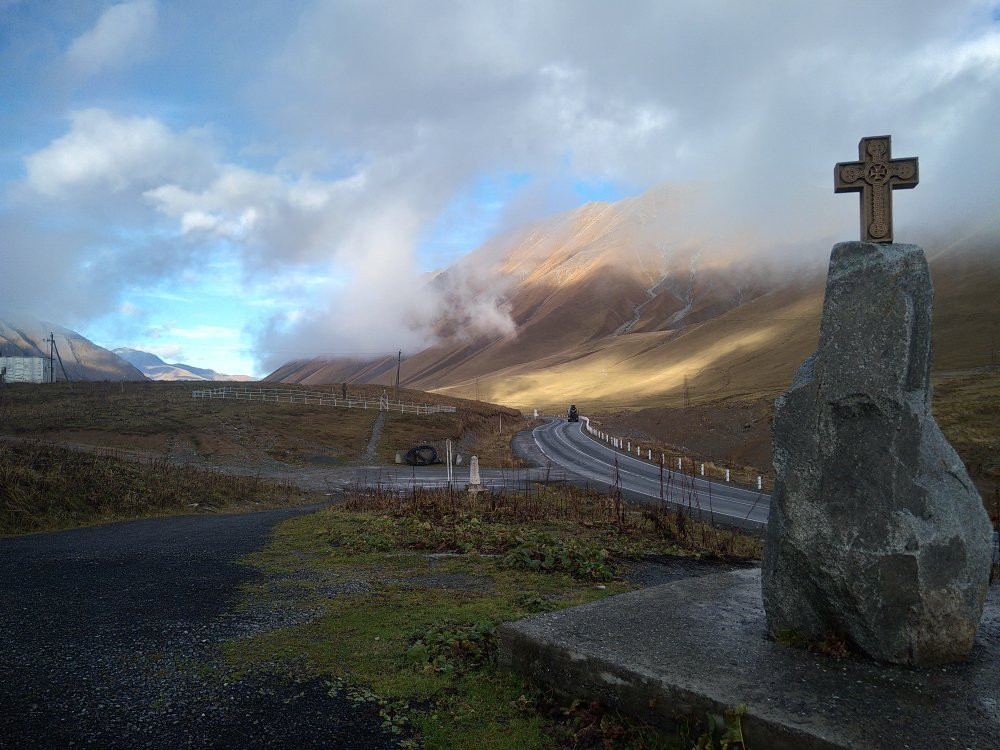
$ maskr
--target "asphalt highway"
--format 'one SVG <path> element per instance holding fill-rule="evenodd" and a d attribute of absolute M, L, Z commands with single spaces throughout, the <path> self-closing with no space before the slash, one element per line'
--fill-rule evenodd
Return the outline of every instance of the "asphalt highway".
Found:
<path fill-rule="evenodd" d="M 563 419 L 555 419 L 534 429 L 533 436 L 542 453 L 551 464 L 589 483 L 605 487 L 614 486 L 616 471 L 623 494 L 639 502 L 667 502 L 685 507 L 704 519 L 749 528 L 762 528 L 766 525 L 771 499 L 767 493 L 692 476 L 664 467 L 662 474 L 659 465 L 614 448 L 587 434 L 585 418 L 574 424 Z"/>

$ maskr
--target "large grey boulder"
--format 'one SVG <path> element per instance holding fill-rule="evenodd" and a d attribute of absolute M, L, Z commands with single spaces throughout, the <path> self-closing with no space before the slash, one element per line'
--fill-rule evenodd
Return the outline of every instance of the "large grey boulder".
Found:
<path fill-rule="evenodd" d="M 832 248 L 818 351 L 802 364 L 789 391 L 777 400 L 774 427 L 774 463 L 777 476 L 767 534 L 762 574 L 763 601 L 771 634 L 817 642 L 835 634 L 876 659 L 901 664 L 931 664 L 962 660 L 970 653 L 988 585 L 993 530 L 981 500 L 957 454 L 944 437 L 930 412 L 931 316 L 933 291 L 923 249 L 913 245 L 846 242 Z"/>

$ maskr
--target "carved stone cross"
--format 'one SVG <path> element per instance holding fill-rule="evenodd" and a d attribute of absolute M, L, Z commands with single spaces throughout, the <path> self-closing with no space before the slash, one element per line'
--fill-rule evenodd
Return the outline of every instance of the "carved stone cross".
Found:
<path fill-rule="evenodd" d="M 918 158 L 891 159 L 891 136 L 863 137 L 859 143 L 859 161 L 838 163 L 835 168 L 835 192 L 861 192 L 861 230 L 862 240 L 867 242 L 888 243 L 893 242 L 892 221 L 892 189 L 913 189 L 918 183 Z"/>

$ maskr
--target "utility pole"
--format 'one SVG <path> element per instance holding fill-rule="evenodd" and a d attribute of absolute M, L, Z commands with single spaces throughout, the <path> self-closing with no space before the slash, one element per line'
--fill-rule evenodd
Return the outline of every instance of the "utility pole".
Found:
<path fill-rule="evenodd" d="M 686 408 L 690 406 L 690 393 L 687 374 L 684 377 L 684 407 Z"/>
<path fill-rule="evenodd" d="M 395 399 L 398 403 L 400 401 L 399 392 L 400 373 L 401 363 L 401 349 L 398 353 L 397 365 L 397 369 L 395 385 Z"/>
<path fill-rule="evenodd" d="M 55 353 L 55 355 L 58 359 L 64 378 L 68 382 L 70 382 L 67 371 L 66 370 L 57 347 L 54 340 L 54 334 L 50 333 L 52 349 Z M 54 373 L 53 375 L 53 383 L 54 381 Z M 52 364 L 50 361 L 50 365 Z"/>
<path fill-rule="evenodd" d="M 54 382 L 54 332 L 50 332 L 50 336 L 48 341 L 49 345 L 50 376 L 50 384 Z"/>

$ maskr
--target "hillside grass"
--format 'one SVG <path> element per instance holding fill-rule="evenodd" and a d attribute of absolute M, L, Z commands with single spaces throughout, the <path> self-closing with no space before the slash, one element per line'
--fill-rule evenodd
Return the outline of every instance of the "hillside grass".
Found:
<path fill-rule="evenodd" d="M 945 436 L 955 448 L 976 484 L 996 527 L 1000 529 L 1000 371 L 963 374 L 935 378 L 932 410 Z"/>
<path fill-rule="evenodd" d="M 389 492 L 375 490 L 347 495 L 344 504 L 281 524 L 269 546 L 245 559 L 264 575 L 264 581 L 245 588 L 245 608 L 287 608 L 312 614 L 308 621 L 265 634 L 231 640 L 224 649 L 228 663 L 236 672 L 264 670 L 294 677 L 326 677 L 332 691 L 379 707 L 386 728 L 406 738 L 407 745 L 431 749 L 522 750 L 546 748 L 615 747 L 684 749 L 708 746 L 701 730 L 673 738 L 609 712 L 597 704 L 563 704 L 497 665 L 497 629 L 502 623 L 543 612 L 581 604 L 635 588 L 624 577 L 632 563 L 652 555 L 756 559 L 761 553 L 761 540 L 712 528 L 662 508 L 633 508 L 617 497 L 564 486 L 539 487 L 525 494 L 471 494 L 441 491 Z"/>
<path fill-rule="evenodd" d="M 126 458 L 116 451 L 80 451 L 28 441 L 0 441 L 0 536 L 55 530 L 128 519 L 184 513 L 231 512 L 317 502 L 327 499 L 322 495 L 251 477 L 231 476 L 172 465 L 160 459 L 138 460 Z"/>
<path fill-rule="evenodd" d="M 169 460 L 224 464 L 238 461 L 251 464 L 272 459 L 292 465 L 352 465 L 363 457 L 379 410 L 310 405 L 192 398 L 191 391 L 218 384 L 190 383 L 71 383 L 60 382 L 43 385 L 13 384 L 0 387 L 0 435 L 39 438 L 58 443 L 117 448 Z M 445 438 L 454 440 L 458 449 L 468 454 L 479 453 L 482 465 L 517 466 L 520 460 L 510 452 L 510 436 L 530 424 L 516 410 L 485 403 L 404 390 L 399 395 L 405 402 L 451 404 L 459 410 L 453 414 L 419 415 L 387 412 L 377 458 L 392 463 L 396 451 L 404 451 L 422 442 L 433 442 L 443 449 Z M 348 395 L 376 400 L 385 388 L 373 385 L 350 385 Z M 281 386 L 289 390 L 328 390 L 339 395 L 341 388 Z M 492 427 L 503 415 L 504 435 L 494 435 Z M 255 388 L 258 384 L 236 384 Z"/>

